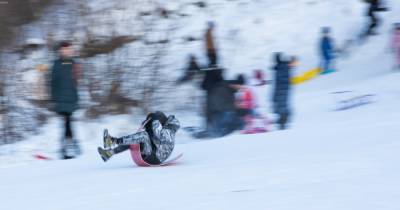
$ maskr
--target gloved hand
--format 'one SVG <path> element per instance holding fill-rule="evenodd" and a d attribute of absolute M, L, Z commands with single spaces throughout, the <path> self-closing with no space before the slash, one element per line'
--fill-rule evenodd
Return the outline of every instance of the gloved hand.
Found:
<path fill-rule="evenodd" d="M 176 119 L 174 115 L 169 115 L 166 123 L 164 127 L 164 128 L 172 130 L 175 132 L 180 128 L 180 122 Z"/>

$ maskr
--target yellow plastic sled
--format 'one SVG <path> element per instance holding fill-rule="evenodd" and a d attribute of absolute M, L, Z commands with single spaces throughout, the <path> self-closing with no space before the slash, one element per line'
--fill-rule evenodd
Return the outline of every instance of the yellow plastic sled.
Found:
<path fill-rule="evenodd" d="M 302 73 L 302 74 L 295 76 L 291 78 L 291 82 L 293 85 L 297 85 L 303 83 L 312 79 L 316 77 L 320 74 L 321 70 L 321 68 L 317 67 L 319 68 L 315 68 Z"/>

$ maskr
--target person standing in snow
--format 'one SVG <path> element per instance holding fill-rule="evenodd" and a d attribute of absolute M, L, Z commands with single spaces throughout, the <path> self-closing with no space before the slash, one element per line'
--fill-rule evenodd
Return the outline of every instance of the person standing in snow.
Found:
<path fill-rule="evenodd" d="M 291 114 L 289 103 L 289 98 L 291 90 L 291 85 L 290 81 L 291 75 L 290 70 L 293 66 L 296 61 L 296 58 L 293 58 L 289 61 L 285 60 L 282 53 L 276 53 L 274 57 L 276 63 L 274 67 L 275 73 L 275 85 L 273 95 L 273 104 L 274 112 L 279 115 L 277 122 L 280 130 L 286 129 L 289 118 Z"/>
<path fill-rule="evenodd" d="M 210 22 L 212 21 L 208 22 L 208 27 L 205 34 L 205 47 L 208 59 L 209 59 L 209 67 L 213 67 L 217 66 L 218 61 L 217 50 L 214 37 L 214 32 L 215 26 L 214 22 Z"/>
<path fill-rule="evenodd" d="M 78 108 L 78 92 L 77 88 L 78 80 L 78 75 L 79 67 L 73 58 L 74 54 L 74 51 L 71 43 L 67 42 L 61 42 L 58 50 L 59 54 L 59 58 L 55 60 L 52 68 L 51 77 L 51 98 L 54 105 L 54 111 L 56 112 L 64 118 L 64 131 L 62 141 L 62 156 L 66 159 L 74 157 L 76 152 L 71 152 L 74 150 L 81 150 L 75 147 L 78 147 L 77 141 L 74 137 L 72 129 L 72 115 L 74 111 Z"/>
<path fill-rule="evenodd" d="M 204 108 L 206 123 L 206 130 L 209 130 L 212 126 L 212 115 L 213 115 L 212 111 L 211 100 L 212 92 L 216 85 L 222 81 L 224 80 L 223 77 L 222 69 L 220 68 L 211 68 L 213 69 L 205 70 L 204 73 L 204 77 L 202 82 L 201 87 L 206 93 L 205 107 Z"/>
<path fill-rule="evenodd" d="M 205 71 L 205 76 L 202 85 L 202 89 L 206 90 L 206 104 L 205 102 L 206 120 L 207 126 L 205 130 L 193 133 L 193 138 L 215 138 L 224 136 L 230 133 L 239 128 L 240 123 L 237 114 L 235 104 L 235 94 L 236 90 L 231 86 L 232 81 L 225 81 L 222 75 L 222 68 L 213 68 Z"/>
<path fill-rule="evenodd" d="M 209 104 L 211 119 L 211 126 L 208 131 L 209 137 L 221 137 L 229 134 L 238 129 L 240 125 L 240 120 L 237 115 L 237 112 L 235 104 L 235 94 L 236 90 L 231 86 L 232 82 L 230 81 L 221 80 L 215 84 L 211 90 L 209 98 Z"/>
<path fill-rule="evenodd" d="M 108 130 L 104 130 L 103 140 L 104 148 L 99 147 L 98 150 L 100 156 L 104 162 L 108 161 L 113 155 L 121 153 L 128 150 L 132 144 L 140 144 L 142 157 L 146 163 L 157 165 L 163 163 L 172 154 L 175 144 L 175 135 L 180 127 L 179 121 L 173 115 L 167 116 L 162 112 L 158 111 L 153 113 L 148 114 L 145 121 L 142 124 L 143 130 L 133 134 L 121 137 L 113 137 L 109 135 Z"/>
<path fill-rule="evenodd" d="M 369 4 L 367 12 L 367 16 L 370 18 L 370 22 L 364 36 L 376 35 L 377 33 L 375 30 L 378 25 L 379 25 L 380 21 L 376 13 L 378 12 L 387 11 L 387 8 L 385 8 L 381 7 L 381 0 L 363 0 L 368 4 Z"/>
<path fill-rule="evenodd" d="M 335 50 L 333 38 L 331 36 L 331 29 L 328 27 L 324 27 L 322 30 L 322 37 L 320 43 L 320 47 L 321 65 L 321 69 L 323 74 L 332 72 L 334 69 L 333 65 L 335 57 Z"/>
<path fill-rule="evenodd" d="M 396 23 L 394 28 L 391 43 L 391 48 L 393 53 L 395 57 L 395 61 L 396 69 L 400 70 L 400 23 Z"/>
<path fill-rule="evenodd" d="M 200 71 L 200 69 L 197 62 L 197 58 L 193 55 L 190 55 L 188 64 L 189 63 L 188 67 L 187 67 L 184 75 L 179 79 L 178 78 L 177 84 L 181 84 L 188 81 L 191 81 L 195 75 L 199 73 Z"/>

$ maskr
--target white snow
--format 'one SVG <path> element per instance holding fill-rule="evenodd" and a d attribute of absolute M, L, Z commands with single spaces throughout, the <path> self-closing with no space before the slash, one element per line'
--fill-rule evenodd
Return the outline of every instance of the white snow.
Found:
<path fill-rule="evenodd" d="M 96 147 L 101 145 L 102 128 L 109 128 L 112 135 L 124 135 L 135 131 L 143 117 L 126 115 L 103 118 L 95 121 L 81 120 L 74 125 L 84 148 L 84 155 L 77 159 L 65 161 L 40 161 L 32 158 L 32 154 L 44 154 L 56 158 L 61 120 L 56 118 L 43 128 L 41 134 L 19 143 L 0 147 L 0 191 L 1 209 L 61 210 L 100 209 L 197 209 L 220 210 L 228 209 L 321 210 L 374 210 L 378 209 L 395 210 L 400 209 L 400 171 L 399 164 L 400 138 L 400 91 L 399 87 L 400 73 L 392 70 L 392 56 L 385 53 L 391 23 L 399 20 L 400 5 L 396 0 L 388 1 L 392 12 L 382 15 L 386 19 L 380 30 L 382 34 L 372 38 L 365 44 L 356 48 L 350 57 L 338 61 L 338 72 L 319 77 L 307 83 L 295 87 L 293 101 L 294 117 L 290 130 L 253 135 L 234 134 L 220 139 L 199 141 L 194 141 L 182 129 L 178 134 L 176 151 L 185 153 L 179 165 L 159 168 L 136 168 L 127 153 L 116 156 L 104 164 L 96 152 Z M 269 57 L 273 51 L 283 50 L 302 57 L 298 72 L 317 66 L 316 46 L 320 26 L 332 25 L 339 42 L 346 40 L 351 31 L 361 23 L 364 7 L 362 1 L 347 1 L 343 0 L 327 1 L 296 0 L 288 1 L 252 1 L 248 3 L 236 3 L 221 0 L 213 2 L 214 9 L 220 9 L 212 15 L 217 21 L 223 63 L 231 70 L 230 75 L 241 72 L 250 72 L 255 68 L 265 68 L 271 65 Z M 339 112 L 333 111 L 336 101 L 331 92 L 349 90 L 362 94 L 376 94 L 378 99 L 374 103 Z M 191 23 L 189 29 L 179 33 L 198 33 L 203 30 L 201 23 L 210 17 L 193 9 L 194 16 L 187 21 Z M 198 125 L 199 119 L 192 114 L 176 113 L 183 126 Z M 177 49 L 183 50 L 182 54 L 189 52 L 195 47 L 202 49 L 199 43 L 186 46 L 173 46 Z M 230 41 L 225 37 L 236 28 L 238 33 Z M 264 110 L 270 110 L 266 103 Z"/>
<path fill-rule="evenodd" d="M 47 42 L 43 39 L 39 38 L 29 38 L 26 40 L 26 44 L 29 45 L 43 45 Z"/>

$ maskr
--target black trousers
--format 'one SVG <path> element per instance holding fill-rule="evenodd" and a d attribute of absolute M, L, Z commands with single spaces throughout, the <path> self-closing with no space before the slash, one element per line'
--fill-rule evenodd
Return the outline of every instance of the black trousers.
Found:
<path fill-rule="evenodd" d="M 64 132 L 65 130 L 64 136 L 67 138 L 73 138 L 73 135 L 71 123 L 71 119 L 72 113 L 63 112 L 59 113 L 62 117 L 63 115 L 64 120 Z"/>
<path fill-rule="evenodd" d="M 210 51 L 207 52 L 207 54 L 209 61 L 209 67 L 212 67 L 217 65 L 217 55 L 215 51 L 210 50 Z"/>
<path fill-rule="evenodd" d="M 379 20 L 376 14 L 374 13 L 376 12 L 372 12 L 367 15 L 370 17 L 370 23 L 366 32 L 367 37 L 368 35 L 372 35 L 374 32 L 376 28 L 379 24 L 380 21 Z"/>
<path fill-rule="evenodd" d="M 277 122 L 279 126 L 279 129 L 282 130 L 286 129 L 287 124 L 289 119 L 289 114 L 287 113 L 277 113 L 279 114 L 279 118 Z"/>

